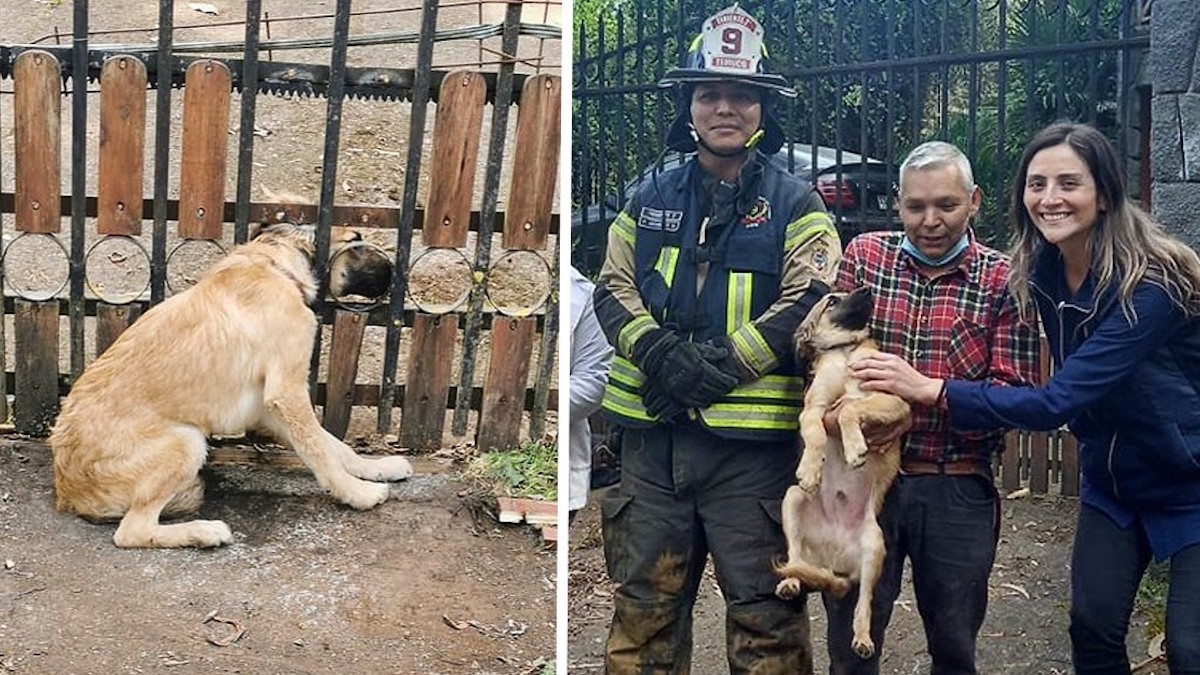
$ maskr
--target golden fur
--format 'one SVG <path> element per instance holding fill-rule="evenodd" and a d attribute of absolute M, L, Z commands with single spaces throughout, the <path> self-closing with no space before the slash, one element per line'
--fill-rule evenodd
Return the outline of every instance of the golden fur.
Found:
<path fill-rule="evenodd" d="M 861 588 L 854 612 L 852 648 L 865 659 L 875 652 L 870 633 L 872 596 L 885 556 L 883 534 L 876 520 L 885 495 L 900 467 L 900 442 L 893 443 L 885 452 L 869 452 L 862 430 L 862 424 L 911 425 L 910 406 L 894 395 L 861 391 L 847 364 L 878 349 L 867 336 L 866 322 L 870 312 L 870 298 L 865 289 L 850 293 L 829 294 L 814 307 L 796 333 L 797 348 L 811 361 L 811 375 L 800 420 L 804 451 L 797 472 L 798 484 L 789 488 L 783 503 L 782 522 L 789 549 L 786 564 L 775 566 L 781 579 L 775 593 L 784 599 L 798 596 L 804 588 L 826 592 L 840 599 L 857 583 Z M 823 420 L 828 408 L 840 400 L 837 418 L 842 438 L 827 435 Z"/>
<path fill-rule="evenodd" d="M 86 369 L 68 394 L 49 441 L 53 452 L 57 509 L 95 521 L 121 519 L 113 538 L 118 547 L 211 547 L 232 541 L 231 529 L 222 521 L 197 520 L 161 525 L 159 515 L 178 516 L 195 512 L 203 502 L 203 484 L 198 473 L 207 456 L 207 438 L 261 430 L 294 449 L 327 491 L 340 501 L 358 509 L 368 509 L 386 500 L 390 486 L 379 482 L 407 478 L 413 470 L 402 457 L 363 458 L 320 426 L 309 399 L 307 374 L 318 321 L 309 306 L 318 289 L 311 267 L 313 228 L 282 224 L 266 227 L 211 268 L 195 286 L 151 308 Z M 390 273 L 389 262 L 380 255 L 354 251 L 334 258 L 330 275 L 333 294 L 356 291 L 368 277 L 377 291 Z M 362 238 L 351 229 L 333 228 L 331 250 Z"/>

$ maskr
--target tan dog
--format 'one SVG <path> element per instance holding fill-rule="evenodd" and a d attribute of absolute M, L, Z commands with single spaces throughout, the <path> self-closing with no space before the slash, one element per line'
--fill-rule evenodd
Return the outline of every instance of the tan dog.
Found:
<path fill-rule="evenodd" d="M 93 521 L 121 519 L 113 539 L 118 547 L 212 547 L 231 541 L 232 534 L 225 522 L 200 520 L 161 525 L 158 517 L 191 514 L 203 504 L 203 484 L 198 473 L 207 456 L 207 438 L 261 430 L 294 449 L 324 487 L 339 501 L 364 510 L 386 501 L 390 486 L 377 482 L 407 478 L 413 469 L 402 457 L 364 458 L 324 430 L 317 419 L 308 395 L 309 365 L 318 323 L 310 307 L 319 289 L 312 268 L 315 228 L 279 223 L 264 228 L 209 269 L 196 285 L 150 309 L 85 370 L 68 395 L 49 439 L 54 457 L 56 507 Z M 390 284 L 391 262 L 374 250 L 349 245 L 362 237 L 350 229 L 334 228 L 331 237 L 330 290 L 333 295 L 382 296 Z"/>
<path fill-rule="evenodd" d="M 775 594 L 784 599 L 796 597 L 805 589 L 819 590 L 841 599 L 856 583 L 861 586 L 853 617 L 853 650 L 863 658 L 870 658 L 875 648 L 870 635 L 872 597 L 885 557 L 884 539 L 876 517 L 900 466 L 900 441 L 883 452 L 869 452 L 862 430 L 862 424 L 911 425 L 910 405 L 894 395 L 861 391 L 847 364 L 878 349 L 866 330 L 872 308 L 869 290 L 861 288 L 852 293 L 831 293 L 818 302 L 798 329 L 796 337 L 797 350 L 811 362 L 811 375 L 800 420 L 804 451 L 797 473 L 798 484 L 789 488 L 783 503 L 782 522 L 788 545 L 787 564 L 775 566 L 781 580 Z M 842 438 L 827 435 L 823 420 L 827 409 L 840 399 L 837 418 Z"/>

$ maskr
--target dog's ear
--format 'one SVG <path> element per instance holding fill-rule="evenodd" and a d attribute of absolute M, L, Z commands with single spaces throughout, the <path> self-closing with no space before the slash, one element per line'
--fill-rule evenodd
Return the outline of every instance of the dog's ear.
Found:
<path fill-rule="evenodd" d="M 800 364 L 807 363 L 813 355 L 813 351 L 811 348 L 811 341 L 817 322 L 804 321 L 798 328 L 793 338 L 793 346 L 796 363 Z"/>

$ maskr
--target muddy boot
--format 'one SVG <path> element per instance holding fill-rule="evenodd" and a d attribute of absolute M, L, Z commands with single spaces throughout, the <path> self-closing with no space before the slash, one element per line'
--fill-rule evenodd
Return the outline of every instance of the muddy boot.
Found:
<path fill-rule="evenodd" d="M 813 675 L 813 660 L 808 618 L 805 604 L 791 605 L 770 601 L 765 601 L 755 605 L 728 608 L 726 624 L 728 657 L 731 675 Z"/>
<path fill-rule="evenodd" d="M 689 675 L 692 653 L 692 623 L 690 607 L 682 607 L 677 603 L 635 601 L 618 595 L 614 600 L 615 611 L 606 647 L 606 675 Z"/>

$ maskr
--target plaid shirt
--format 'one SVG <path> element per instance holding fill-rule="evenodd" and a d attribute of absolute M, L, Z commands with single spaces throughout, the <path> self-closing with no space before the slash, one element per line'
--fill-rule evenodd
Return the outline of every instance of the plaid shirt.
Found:
<path fill-rule="evenodd" d="M 1009 268 L 1006 256 L 973 240 L 958 266 L 931 279 L 921 275 L 909 256 L 900 252 L 901 232 L 858 235 L 847 247 L 838 272 L 837 289 L 846 291 L 866 284 L 873 295 L 872 334 L 883 351 L 901 356 L 923 374 L 935 378 L 982 380 L 1008 384 L 1033 384 L 1036 380 L 1039 341 L 1036 328 L 1021 324 L 1005 287 Z M 920 461 L 953 461 L 976 456 L 988 460 L 1003 448 L 1003 431 L 981 433 L 952 431 L 946 411 L 914 404 L 912 429 L 906 440 L 905 457 Z"/>

